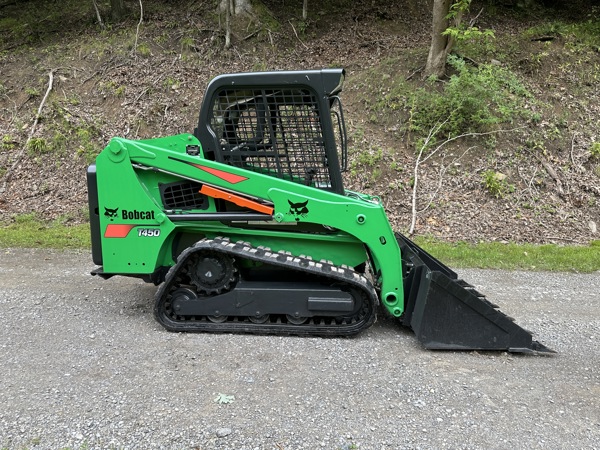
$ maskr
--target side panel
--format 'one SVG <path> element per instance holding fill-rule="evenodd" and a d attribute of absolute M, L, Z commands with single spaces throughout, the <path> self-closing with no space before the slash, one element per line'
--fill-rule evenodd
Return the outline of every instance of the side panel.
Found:
<path fill-rule="evenodd" d="M 167 211 L 153 195 L 158 190 L 143 185 L 135 171 L 142 170 L 174 174 L 178 177 L 225 190 L 271 206 L 273 211 L 269 224 L 291 230 L 299 224 L 314 224 L 338 231 L 339 236 L 316 235 L 297 233 L 298 241 L 307 243 L 296 247 L 306 249 L 300 253 L 313 256 L 325 254 L 325 259 L 331 259 L 325 250 L 319 250 L 319 243 L 326 240 L 347 240 L 350 257 L 343 255 L 334 263 L 352 265 L 356 262 L 356 248 L 364 245 L 368 249 L 381 289 L 381 297 L 384 304 L 396 317 L 403 312 L 403 287 L 400 251 L 382 205 L 376 201 L 353 196 L 346 196 L 208 160 L 186 153 L 186 147 L 200 145 L 191 134 L 146 141 L 133 141 L 115 138 L 97 159 L 97 172 L 104 271 L 110 273 L 149 274 L 159 267 L 172 265 L 171 240 L 177 229 L 183 227 L 207 234 L 241 235 L 247 233 L 221 224 L 218 220 L 207 222 L 203 211 L 192 211 L 202 217 L 196 222 L 177 221 L 179 211 Z M 248 240 L 268 244 L 278 235 L 281 243 L 292 237 L 291 233 L 255 229 L 248 233 Z"/>
<path fill-rule="evenodd" d="M 124 143 L 114 138 L 106 149 L 97 157 L 96 164 L 98 192 L 99 225 L 102 242 L 102 263 L 106 273 L 143 275 L 152 273 L 165 262 L 165 255 L 169 253 L 168 244 L 174 225 L 167 220 L 162 208 L 139 180 L 129 158 L 131 153 L 135 153 L 135 148 L 130 152 Z M 152 159 L 150 153 L 140 152 L 139 157 Z"/>

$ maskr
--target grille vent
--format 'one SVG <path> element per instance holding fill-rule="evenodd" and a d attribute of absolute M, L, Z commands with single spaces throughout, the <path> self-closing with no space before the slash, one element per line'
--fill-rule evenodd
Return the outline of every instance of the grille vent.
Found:
<path fill-rule="evenodd" d="M 164 207 L 168 209 L 206 209 L 208 205 L 207 197 L 199 193 L 201 186 L 199 183 L 185 181 L 160 185 L 161 196 Z"/>

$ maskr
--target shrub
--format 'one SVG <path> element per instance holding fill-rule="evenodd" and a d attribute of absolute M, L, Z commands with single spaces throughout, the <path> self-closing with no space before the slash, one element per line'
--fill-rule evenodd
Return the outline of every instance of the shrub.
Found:
<path fill-rule="evenodd" d="M 450 137 L 466 133 L 491 131 L 497 125 L 503 123 L 511 123 L 518 118 L 532 119 L 530 111 L 525 108 L 527 100 L 532 101 L 533 96 L 510 70 L 491 64 L 486 64 L 475 67 L 469 66 L 463 59 L 450 55 L 449 63 L 455 71 L 442 91 L 431 89 L 419 89 L 413 95 L 410 128 L 420 135 L 426 134 L 438 124 L 445 123 L 438 133 Z"/>
<path fill-rule="evenodd" d="M 486 190 L 492 195 L 496 198 L 503 198 L 506 194 L 514 191 L 515 187 L 506 181 L 506 176 L 502 173 L 491 170 L 486 170 L 482 175 L 482 182 Z"/>
<path fill-rule="evenodd" d="M 590 149 L 591 156 L 594 158 L 600 158 L 600 142 L 595 142 L 591 144 Z"/>

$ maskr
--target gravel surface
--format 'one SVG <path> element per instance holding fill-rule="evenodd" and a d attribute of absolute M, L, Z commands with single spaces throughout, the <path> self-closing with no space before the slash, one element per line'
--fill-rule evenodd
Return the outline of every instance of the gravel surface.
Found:
<path fill-rule="evenodd" d="M 0 318 L 5 324 L 1 332 L 0 449 L 174 448 L 179 449 L 354 449 L 471 448 L 492 449 L 523 448 L 600 448 L 600 305 L 600 274 L 560 274 L 469 270 L 459 272 L 524 327 L 534 331 L 537 339 L 560 353 L 553 357 L 471 352 L 435 352 L 423 350 L 410 331 L 401 328 L 394 320 L 383 318 L 359 337 L 335 339 L 231 335 L 175 334 L 164 331 L 152 318 L 154 287 L 134 279 L 116 278 L 106 281 L 90 276 L 91 258 L 85 253 L 0 249 Z"/>

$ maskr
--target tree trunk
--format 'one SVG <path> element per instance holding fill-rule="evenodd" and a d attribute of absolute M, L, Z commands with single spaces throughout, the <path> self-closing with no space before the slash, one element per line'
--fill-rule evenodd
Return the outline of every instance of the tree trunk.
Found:
<path fill-rule="evenodd" d="M 232 5 L 231 16 L 248 13 L 252 11 L 252 6 L 249 0 L 232 0 Z M 221 12 L 225 12 L 229 6 L 228 5 L 229 0 L 221 0 L 219 4 L 219 9 Z"/>
<path fill-rule="evenodd" d="M 98 22 L 101 28 L 104 29 L 105 27 L 99 10 L 98 5 L 96 0 L 92 0 L 92 1 L 96 15 Z"/>
<path fill-rule="evenodd" d="M 125 16 L 126 10 L 124 4 L 124 0 L 110 0 L 111 8 L 111 17 L 113 21 L 119 21 Z"/>
<path fill-rule="evenodd" d="M 225 45 L 225 49 L 229 49 L 231 46 L 231 19 L 233 4 L 234 0 L 226 0 L 225 21 L 226 26 Z"/>
<path fill-rule="evenodd" d="M 441 79 L 445 74 L 446 64 L 446 60 L 449 49 L 448 42 L 448 36 L 441 35 L 449 26 L 448 16 L 452 0 L 434 0 L 433 11 L 432 39 L 426 67 L 424 73 L 425 77 L 434 76 Z"/>

